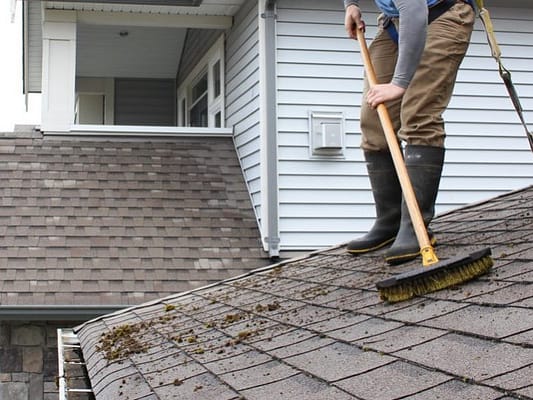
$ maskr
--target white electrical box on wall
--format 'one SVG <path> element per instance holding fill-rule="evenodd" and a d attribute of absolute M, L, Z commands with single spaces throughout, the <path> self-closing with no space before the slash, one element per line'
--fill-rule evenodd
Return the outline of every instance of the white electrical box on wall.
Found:
<path fill-rule="evenodd" d="M 345 133 L 344 124 L 344 117 L 342 112 L 327 112 L 311 111 L 309 115 L 310 143 L 310 153 L 311 157 L 344 158 L 344 137 Z"/>

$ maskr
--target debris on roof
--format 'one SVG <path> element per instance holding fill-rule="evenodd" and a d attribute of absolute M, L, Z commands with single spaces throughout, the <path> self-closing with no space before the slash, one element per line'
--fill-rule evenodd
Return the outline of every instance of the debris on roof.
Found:
<path fill-rule="evenodd" d="M 334 400 L 353 399 L 463 399 L 533 399 L 533 208 L 533 186 L 438 216 L 431 225 L 439 240 L 438 251 L 443 259 L 461 250 L 469 251 L 479 246 L 491 246 L 495 262 L 492 272 L 466 284 L 395 304 L 381 302 L 373 283 L 387 276 L 417 267 L 417 261 L 395 267 L 386 266 L 380 253 L 353 257 L 341 246 L 317 252 L 207 287 L 171 296 L 95 319 L 75 329 L 80 341 L 96 399 L 170 399 L 175 398 L 228 400 L 247 399 L 270 400 L 279 399 Z"/>

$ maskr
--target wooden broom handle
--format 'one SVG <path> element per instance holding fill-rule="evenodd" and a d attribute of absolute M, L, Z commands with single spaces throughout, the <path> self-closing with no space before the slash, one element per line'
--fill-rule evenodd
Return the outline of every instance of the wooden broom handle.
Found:
<path fill-rule="evenodd" d="M 424 265 L 430 265 L 439 261 L 434 252 L 417 202 L 415 193 L 412 185 L 403 159 L 403 155 L 401 150 L 386 106 L 382 103 L 377 106 L 377 110 L 379 117 L 400 183 L 404 197 L 420 248 Z M 357 39 L 360 44 L 361 54 L 365 70 L 370 87 L 372 87 L 378 84 L 364 34 L 361 29 L 356 28 L 357 34 Z"/>

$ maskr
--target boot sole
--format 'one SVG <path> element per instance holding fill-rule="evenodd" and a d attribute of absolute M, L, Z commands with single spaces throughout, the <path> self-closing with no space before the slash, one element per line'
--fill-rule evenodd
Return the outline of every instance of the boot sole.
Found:
<path fill-rule="evenodd" d="M 370 252 L 375 251 L 389 244 L 395 240 L 395 236 L 391 238 L 386 240 L 382 242 L 375 246 L 361 249 L 347 249 L 346 251 L 351 254 L 357 255 L 358 254 L 362 254 Z"/>

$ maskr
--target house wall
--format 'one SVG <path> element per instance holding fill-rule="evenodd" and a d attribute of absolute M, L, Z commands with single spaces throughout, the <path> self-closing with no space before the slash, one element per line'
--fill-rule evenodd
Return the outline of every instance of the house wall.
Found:
<path fill-rule="evenodd" d="M 16 322 L 0 321 L 0 399 L 13 400 L 58 400 L 58 389 L 56 383 L 58 371 L 57 338 L 56 331 L 58 327 L 74 326 L 78 323 Z"/>
<path fill-rule="evenodd" d="M 277 33 L 279 180 L 281 250 L 314 248 L 341 243 L 368 230 L 372 224 L 374 213 L 373 202 L 360 147 L 359 108 L 362 86 L 362 67 L 355 42 L 346 38 L 343 25 L 342 1 L 300 0 L 278 0 Z M 468 55 L 459 74 L 455 94 L 446 115 L 448 136 L 446 162 L 437 207 L 440 212 L 530 184 L 533 174 L 530 154 L 523 130 L 498 75 L 496 65 L 490 54 L 482 27 L 478 21 Z M 259 12 L 256 0 L 248 0 L 234 17 L 234 25 L 226 33 L 226 126 L 233 128 L 236 146 L 257 218 L 261 219 L 261 201 L 259 29 Z M 533 15 L 532 8 L 507 8 L 490 6 L 506 66 L 511 70 L 526 113 L 526 119 L 530 120 L 533 107 L 531 60 L 533 56 L 533 28 L 529 25 Z M 342 112 L 345 118 L 345 145 L 344 158 L 310 158 L 308 115 L 312 110 Z M 375 21 L 377 14 L 371 2 L 366 2 L 364 12 L 368 26 L 367 37 L 372 37 L 376 30 Z M 209 39 L 214 37 L 209 30 L 195 30 L 188 44 L 191 49 L 194 43 L 208 46 Z"/>
<path fill-rule="evenodd" d="M 342 243 L 367 231 L 372 224 L 374 216 L 373 201 L 360 147 L 359 106 L 361 99 L 363 69 L 356 42 L 347 39 L 343 24 L 344 14 L 341 1 L 301 0 L 279 0 L 277 25 L 278 69 L 279 188 L 281 249 L 302 249 Z M 507 96 L 486 42 L 482 26 L 478 21 L 469 52 L 460 72 L 455 94 L 445 115 L 448 131 L 446 162 L 437 207 L 440 212 L 531 184 L 533 174 L 533 160 L 522 128 Z M 511 70 L 527 116 L 532 120 L 533 98 L 533 73 L 531 69 L 533 54 L 533 28 L 530 24 L 533 14 L 533 9 L 514 9 L 490 8 L 507 67 Z M 309 111 L 332 111 L 345 114 L 345 158 L 312 158 L 309 149 Z M 376 10 L 369 1 L 364 9 L 368 40 L 376 33 Z"/>
<path fill-rule="evenodd" d="M 225 101 L 226 111 L 226 126 L 233 128 L 235 145 L 242 166 L 244 177 L 249 189 L 252 202 L 256 216 L 260 221 L 261 209 L 260 168 L 260 138 L 259 57 L 259 37 L 258 12 L 257 0 L 248 0 L 234 17 L 235 24 L 226 34 L 226 97 Z"/>

